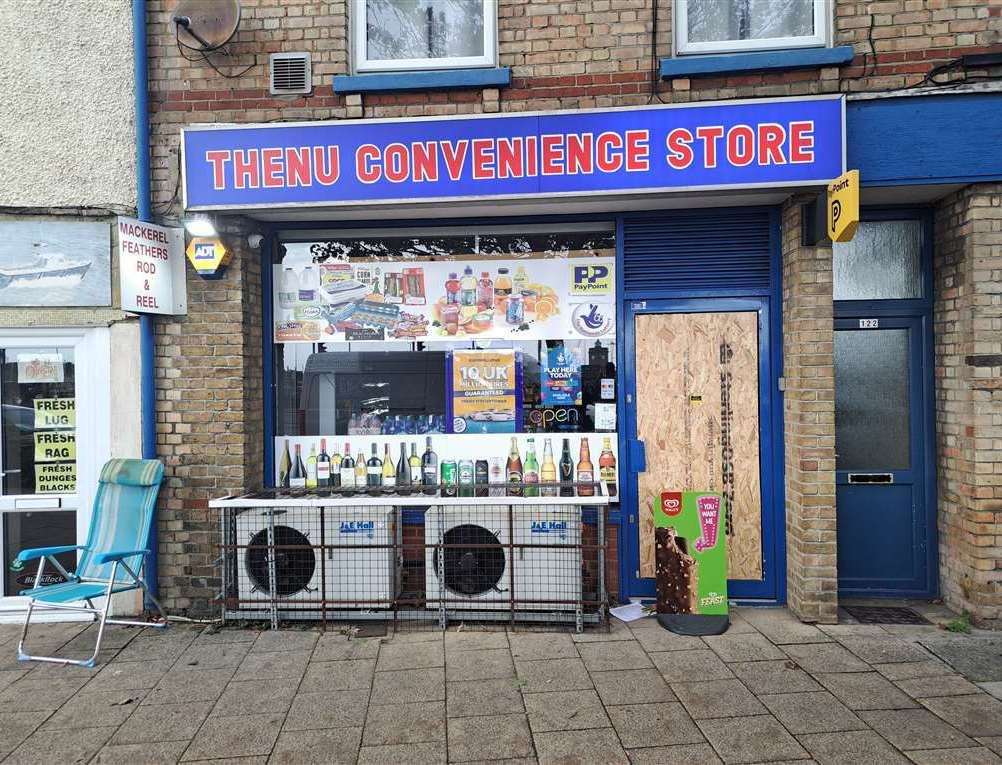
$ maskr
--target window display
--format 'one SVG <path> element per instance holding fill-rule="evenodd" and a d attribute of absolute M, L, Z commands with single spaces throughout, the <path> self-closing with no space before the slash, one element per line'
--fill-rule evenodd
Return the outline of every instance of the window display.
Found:
<path fill-rule="evenodd" d="M 496 483 L 540 484 L 542 488 L 526 487 L 531 496 L 544 496 L 561 481 L 615 480 L 616 409 L 614 236 L 610 228 L 591 225 L 559 230 L 457 232 L 437 230 L 388 236 L 362 236 L 283 243 L 273 269 L 274 330 L 276 378 L 275 484 L 294 488 L 441 486 L 446 496 L 472 496 Z M 568 475 L 561 464 L 565 449 L 576 456 Z M 518 455 L 517 470 L 508 465 Z"/>

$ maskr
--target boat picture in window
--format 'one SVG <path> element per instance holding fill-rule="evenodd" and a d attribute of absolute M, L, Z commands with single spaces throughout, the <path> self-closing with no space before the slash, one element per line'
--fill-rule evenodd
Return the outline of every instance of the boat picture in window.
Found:
<path fill-rule="evenodd" d="M 101 221 L 85 221 L 21 220 L 0 220 L 0 306 L 106 306 L 111 304 L 111 223 Z"/>

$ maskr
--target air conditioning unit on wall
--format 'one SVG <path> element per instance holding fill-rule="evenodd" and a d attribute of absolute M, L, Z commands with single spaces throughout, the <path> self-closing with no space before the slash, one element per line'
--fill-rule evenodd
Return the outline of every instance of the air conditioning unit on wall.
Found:
<path fill-rule="evenodd" d="M 513 607 L 516 612 L 549 611 L 574 611 L 581 596 L 581 535 L 580 512 L 575 508 L 520 507 L 511 515 L 510 527 L 507 507 L 430 507 L 425 516 L 427 607 L 437 609 L 444 600 L 446 610 L 505 610 Z"/>

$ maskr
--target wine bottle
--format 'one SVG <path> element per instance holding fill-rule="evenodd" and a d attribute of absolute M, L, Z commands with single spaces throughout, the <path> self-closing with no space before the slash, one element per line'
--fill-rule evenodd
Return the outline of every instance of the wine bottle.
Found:
<path fill-rule="evenodd" d="M 310 452 L 306 462 L 307 473 L 306 488 L 311 489 L 315 489 L 317 486 L 317 457 L 315 445 L 311 445 Z"/>
<path fill-rule="evenodd" d="M 406 452 L 406 444 L 401 441 L 400 448 L 400 456 L 396 466 L 395 483 L 400 494 L 410 494 L 410 468 Z"/>
<path fill-rule="evenodd" d="M 366 487 L 368 479 L 367 474 L 367 467 L 365 458 L 363 452 L 360 450 L 355 460 L 355 485 L 357 490 Z"/>
<path fill-rule="evenodd" d="M 326 439 L 321 439 L 320 444 L 320 452 L 317 456 L 316 461 L 316 472 L 317 488 L 326 489 L 330 487 L 331 483 L 331 458 L 326 451 Z"/>
<path fill-rule="evenodd" d="M 614 497 L 617 495 L 616 476 L 616 459 L 612 449 L 610 436 L 603 439 L 603 449 L 599 458 L 599 468 L 600 480 L 606 485 L 609 497 Z"/>
<path fill-rule="evenodd" d="M 422 462 L 420 456 L 417 455 L 415 442 L 411 442 L 411 453 L 408 462 L 410 484 L 414 487 L 419 487 L 422 483 Z"/>
<path fill-rule="evenodd" d="M 289 440 L 285 438 L 284 448 L 279 462 L 278 475 L 278 486 L 288 488 L 289 486 L 289 475 L 291 468 L 291 458 L 289 446 Z"/>
<path fill-rule="evenodd" d="M 549 437 L 544 440 L 544 447 L 543 462 L 540 471 L 540 479 L 541 485 L 540 492 L 540 496 L 553 497 L 557 495 L 556 483 L 557 479 L 557 470 L 556 465 L 553 459 L 551 440 Z"/>
<path fill-rule="evenodd" d="M 383 464 L 377 454 L 377 446 L 374 442 L 371 446 L 371 455 L 366 464 L 366 482 L 369 493 L 374 496 L 379 496 L 382 483 L 382 468 Z"/>
<path fill-rule="evenodd" d="M 562 449 L 561 458 L 559 464 L 559 479 L 561 483 L 559 491 L 559 495 L 563 497 L 574 496 L 574 488 L 572 485 L 574 478 L 574 467 L 570 451 L 570 444 L 569 439 L 564 438 L 562 442 Z"/>
<path fill-rule="evenodd" d="M 351 454 L 350 443 L 346 442 L 343 456 L 340 465 L 340 482 L 342 487 L 350 489 L 356 487 L 355 472 L 355 462 Z"/>
<path fill-rule="evenodd" d="M 384 445 L 384 456 L 382 460 L 382 478 L 381 485 L 386 489 L 392 490 L 396 485 L 396 472 L 390 450 L 389 442 Z"/>
<path fill-rule="evenodd" d="M 432 449 L 432 441 L 431 437 L 426 437 L 426 449 L 422 457 L 422 481 L 425 495 L 434 496 L 437 492 L 437 488 L 439 480 L 438 458 L 436 454 Z"/>
<path fill-rule="evenodd" d="M 579 460 L 577 466 L 577 480 L 578 484 L 577 489 L 578 496 L 594 496 L 594 467 L 591 461 L 589 444 L 587 438 L 582 438 L 579 453 Z"/>
<path fill-rule="evenodd" d="M 538 462 L 535 453 L 535 447 L 534 438 L 527 439 L 527 452 L 524 466 L 523 477 L 523 481 L 525 485 L 524 494 L 527 497 L 535 497 L 539 496 L 539 471 Z"/>
<path fill-rule="evenodd" d="M 511 437 L 511 446 L 506 467 L 507 482 L 510 484 L 506 495 L 519 497 L 523 495 L 523 490 L 521 485 L 523 480 L 522 473 L 523 468 L 521 459 L 518 450 L 517 437 Z"/>
<path fill-rule="evenodd" d="M 332 441 L 334 453 L 330 457 L 330 488 L 338 488 L 341 486 L 340 473 L 340 467 L 342 459 L 342 455 L 338 451 L 336 444 Z"/>
<path fill-rule="evenodd" d="M 301 456 L 301 444 L 295 444 L 295 454 L 289 474 L 289 487 L 292 489 L 304 489 L 306 486 L 307 476 L 307 472 Z"/>

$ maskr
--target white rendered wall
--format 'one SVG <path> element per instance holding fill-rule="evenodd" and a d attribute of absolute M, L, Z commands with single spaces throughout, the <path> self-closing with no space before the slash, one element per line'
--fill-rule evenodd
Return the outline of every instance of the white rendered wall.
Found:
<path fill-rule="evenodd" d="M 31 207 L 100 207 L 122 212 L 136 207 L 134 140 L 135 129 L 131 5 L 130 0 L 5 0 L 0 1 L 0 143 L 5 167 L 0 174 L 0 206 Z"/>

